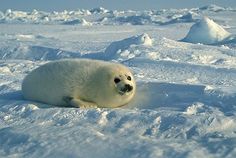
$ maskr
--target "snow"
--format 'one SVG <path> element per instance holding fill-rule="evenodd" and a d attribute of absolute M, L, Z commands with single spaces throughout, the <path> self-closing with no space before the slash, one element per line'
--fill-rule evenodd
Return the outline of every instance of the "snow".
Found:
<path fill-rule="evenodd" d="M 217 43 L 222 42 L 229 38 L 230 34 L 229 32 L 228 32 L 222 27 L 216 23 L 212 20 L 207 17 L 204 17 L 204 18 L 195 24 L 191 27 L 189 32 L 185 38 L 184 37 L 183 41 L 188 42 L 194 43 L 213 44 Z"/>
<path fill-rule="evenodd" d="M 235 9 L 211 5 L 199 8 L 143 11 L 113 11 L 102 8 L 47 13 L 35 10 L 28 12 L 9 10 L 0 13 L 0 141 L 0 157 L 89 157 L 119 158 L 127 157 L 134 158 L 138 157 L 145 158 L 168 157 L 219 157 L 234 158 L 236 154 L 236 49 L 235 35 L 236 31 Z M 37 67 L 53 60 L 58 60 L 64 58 L 88 58 L 119 62 L 127 66 L 133 71 L 137 84 L 137 93 L 133 101 L 125 107 L 114 109 L 99 108 L 95 109 L 62 108 L 36 102 L 28 101 L 23 98 L 21 90 L 21 84 L 24 77 L 31 71 Z M 193 26 L 201 32 L 191 34 L 191 39 L 207 40 L 207 44 L 202 41 L 193 42 L 189 41 L 181 41 Z M 205 38 L 199 38 L 202 32 Z M 196 23 L 203 27 L 196 27 Z M 202 20 L 201 17 L 210 17 Z"/>
<path fill-rule="evenodd" d="M 135 56 L 131 54 L 130 53 L 127 49 L 135 45 L 152 46 L 152 40 L 149 36 L 148 34 L 144 33 L 144 34 L 136 36 L 131 37 L 126 39 L 124 39 L 120 41 L 113 42 L 106 48 L 104 56 L 107 58 L 113 58 L 120 54 L 120 56 L 131 58 Z"/>

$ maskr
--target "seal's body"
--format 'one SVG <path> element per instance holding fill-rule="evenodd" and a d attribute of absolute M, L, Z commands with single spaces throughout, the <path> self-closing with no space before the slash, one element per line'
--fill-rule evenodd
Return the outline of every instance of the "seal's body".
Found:
<path fill-rule="evenodd" d="M 113 63 L 96 60 L 82 59 L 65 59 L 67 60 L 62 60 L 51 62 L 37 68 L 27 75 L 23 81 L 22 85 L 22 89 L 25 99 L 41 102 L 58 106 L 65 106 L 88 107 L 119 107 L 124 105 L 128 103 L 133 97 L 135 93 L 136 86 L 133 75 L 128 68 L 120 64 Z"/>

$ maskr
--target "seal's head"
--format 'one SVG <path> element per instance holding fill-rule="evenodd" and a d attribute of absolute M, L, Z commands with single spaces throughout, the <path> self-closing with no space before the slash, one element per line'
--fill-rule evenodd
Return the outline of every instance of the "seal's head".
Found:
<path fill-rule="evenodd" d="M 106 85 L 103 89 L 103 94 L 98 94 L 101 96 L 98 98 L 102 98 L 107 102 L 98 101 L 96 102 L 101 102 L 101 106 L 106 107 L 118 107 L 123 106 L 130 102 L 133 97 L 134 97 L 136 89 L 136 84 L 133 76 L 130 70 L 126 67 L 122 65 L 113 63 L 112 65 L 108 65 L 101 70 L 103 71 L 99 73 L 104 75 L 100 75 L 100 81 L 103 82 L 101 85 Z"/>
<path fill-rule="evenodd" d="M 112 78 L 110 82 L 112 82 L 112 86 L 114 87 L 114 93 L 118 94 L 117 95 L 117 97 L 119 97 L 121 101 L 119 102 L 122 104 L 118 106 L 122 106 L 128 103 L 133 97 L 135 93 L 136 89 L 136 84 L 134 78 L 132 74 L 128 68 L 123 66 L 124 65 L 120 65 L 114 68 L 113 67 Z"/>
<path fill-rule="evenodd" d="M 134 80 L 132 76 L 131 78 L 131 75 L 125 74 L 118 74 L 118 75 L 114 77 L 114 85 L 117 91 L 120 95 L 129 95 L 129 93 L 132 93 L 134 89 L 134 85 L 135 86 L 133 81 L 131 80 Z"/>

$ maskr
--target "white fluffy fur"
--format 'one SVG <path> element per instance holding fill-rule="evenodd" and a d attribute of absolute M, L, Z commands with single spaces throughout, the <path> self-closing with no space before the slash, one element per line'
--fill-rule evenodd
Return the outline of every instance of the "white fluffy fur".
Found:
<path fill-rule="evenodd" d="M 122 65 L 114 63 L 95 60 L 83 59 L 68 59 L 48 63 L 34 70 L 24 78 L 22 85 L 22 89 L 24 97 L 29 100 L 32 100 L 54 105 L 59 106 L 68 106 L 70 105 L 78 107 L 117 107 L 122 106 L 128 103 L 134 96 L 136 87 L 133 75 L 128 68 Z M 126 84 L 132 85 L 133 89 L 129 92 L 127 92 L 122 95 L 118 91 Z M 117 84 L 113 81 L 117 76 L 121 81 Z M 131 76 L 131 80 L 127 80 L 127 76 Z"/>

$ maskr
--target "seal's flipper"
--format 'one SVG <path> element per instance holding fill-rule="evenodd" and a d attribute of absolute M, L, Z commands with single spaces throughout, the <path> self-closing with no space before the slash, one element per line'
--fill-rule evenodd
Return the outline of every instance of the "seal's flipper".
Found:
<path fill-rule="evenodd" d="M 90 102 L 82 100 L 68 96 L 64 96 L 66 97 L 63 97 L 63 99 L 66 103 L 67 104 L 74 107 L 85 108 L 96 108 L 97 106 L 97 104 Z"/>

